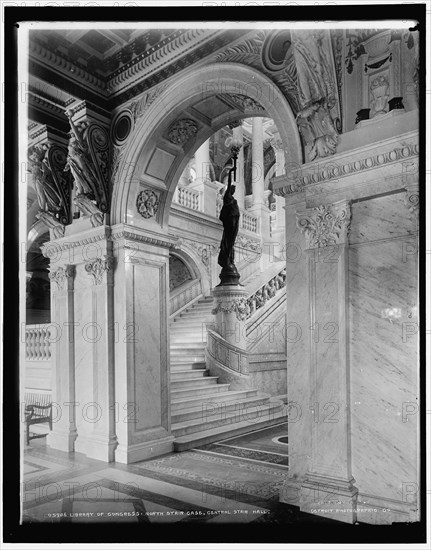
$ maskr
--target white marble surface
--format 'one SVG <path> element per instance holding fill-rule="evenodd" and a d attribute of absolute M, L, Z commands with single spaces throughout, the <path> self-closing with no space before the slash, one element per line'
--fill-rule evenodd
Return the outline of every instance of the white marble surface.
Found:
<path fill-rule="evenodd" d="M 418 403 L 418 375 L 417 336 L 407 336 L 406 330 L 414 330 L 417 322 L 417 267 L 415 254 L 403 254 L 404 242 L 412 243 L 415 221 L 403 203 L 403 195 L 397 194 L 352 205 L 352 226 L 349 279 L 350 293 L 352 441 L 353 472 L 359 492 L 399 501 L 405 500 L 405 488 L 407 483 L 417 483 L 418 441 L 418 415 L 402 416 L 408 403 Z"/>

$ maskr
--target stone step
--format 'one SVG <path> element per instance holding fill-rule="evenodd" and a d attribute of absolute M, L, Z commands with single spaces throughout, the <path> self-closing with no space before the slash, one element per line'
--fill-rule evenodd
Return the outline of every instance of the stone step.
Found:
<path fill-rule="evenodd" d="M 204 362 L 191 362 L 187 360 L 186 361 L 180 362 L 173 362 L 171 361 L 170 365 L 171 373 L 183 370 L 197 369 L 202 370 L 206 370 L 206 363 Z"/>
<path fill-rule="evenodd" d="M 186 344 L 184 345 L 199 343 L 206 345 L 206 338 L 204 341 L 203 336 L 184 333 L 185 334 L 175 335 L 171 335 L 170 340 L 172 345 L 173 344 Z"/>
<path fill-rule="evenodd" d="M 215 386 L 217 387 L 217 383 L 218 377 L 212 376 L 207 376 L 205 377 L 188 379 L 178 380 L 171 380 L 171 391 L 187 389 L 196 390 L 197 393 L 202 389 Z"/>
<path fill-rule="evenodd" d="M 171 389 L 171 394 L 172 402 L 190 397 L 191 398 L 207 397 L 221 393 L 225 394 L 228 393 L 229 384 L 217 384 L 206 387 L 187 389 Z"/>
<path fill-rule="evenodd" d="M 172 412 L 182 411 L 186 409 L 190 409 L 192 407 L 203 407 L 201 406 L 209 407 L 215 404 L 219 406 L 225 403 L 229 403 L 233 401 L 238 401 L 258 396 L 258 390 L 254 389 L 252 390 L 245 390 L 225 391 L 218 394 L 199 396 L 184 398 L 179 397 L 175 400 L 171 395 L 171 408 Z"/>
<path fill-rule="evenodd" d="M 177 423 L 171 425 L 171 431 L 176 437 L 180 437 L 186 435 L 223 426 L 232 425 L 243 422 L 248 423 L 250 432 L 253 430 L 255 425 L 268 420 L 272 420 L 276 413 L 282 409 L 282 403 L 265 403 L 267 404 L 258 405 L 249 410 L 240 411 L 242 410 L 234 411 L 221 415 L 205 415 L 201 418 Z"/>
<path fill-rule="evenodd" d="M 198 369 L 182 370 L 184 369 L 173 370 L 171 369 L 170 379 L 173 381 L 194 378 L 200 378 L 205 377 L 209 375 L 209 369 Z"/>
<path fill-rule="evenodd" d="M 175 353 L 179 350 L 183 351 L 184 350 L 192 350 L 190 351 L 194 352 L 197 350 L 205 349 L 205 343 L 201 342 L 193 342 L 185 344 L 179 343 L 171 343 L 170 346 L 171 353 Z"/>
<path fill-rule="evenodd" d="M 196 432 L 177 437 L 174 443 L 174 450 L 180 452 L 239 435 L 252 432 L 252 431 L 284 423 L 287 421 L 287 416 L 282 407 L 281 411 L 274 413 L 273 417 L 254 424 L 252 428 L 249 420 L 217 427 Z"/>
<path fill-rule="evenodd" d="M 205 363 L 205 358 L 203 354 L 199 356 L 180 355 L 176 355 L 174 356 L 171 354 L 170 358 L 170 362 L 171 366 L 173 365 L 177 366 L 178 365 L 202 363 L 206 364 Z"/>
<path fill-rule="evenodd" d="M 173 424 L 196 419 L 203 419 L 211 417 L 220 417 L 234 411 L 242 411 L 246 413 L 248 409 L 268 402 L 268 397 L 266 395 L 259 394 L 253 397 L 238 400 L 215 402 L 205 402 L 197 406 L 185 408 L 172 413 L 171 418 Z"/>

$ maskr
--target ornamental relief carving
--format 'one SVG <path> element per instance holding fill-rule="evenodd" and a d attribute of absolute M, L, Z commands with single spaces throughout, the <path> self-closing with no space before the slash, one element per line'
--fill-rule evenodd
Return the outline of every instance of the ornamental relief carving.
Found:
<path fill-rule="evenodd" d="M 109 257 L 99 258 L 91 262 L 85 263 L 85 270 L 93 279 L 93 285 L 99 285 L 102 283 L 104 274 L 112 270 L 113 264 L 113 258 Z"/>
<path fill-rule="evenodd" d="M 190 119 L 180 119 L 171 125 L 168 132 L 168 139 L 173 143 L 177 145 L 183 146 L 197 134 L 198 130 L 198 125 L 194 120 Z"/>
<path fill-rule="evenodd" d="M 211 276 L 211 256 L 215 253 L 216 249 L 215 245 L 209 244 L 204 244 L 184 238 L 180 238 L 176 243 L 175 248 L 181 249 L 187 247 L 195 252 L 204 266 L 207 273 L 210 278 Z"/>
<path fill-rule="evenodd" d="M 350 205 L 345 200 L 340 203 L 331 205 L 322 205 L 297 213 L 297 226 L 306 237 L 307 244 L 307 248 L 319 248 L 346 243 L 350 229 L 351 217 Z"/>
<path fill-rule="evenodd" d="M 150 189 L 146 189 L 139 192 L 136 202 L 136 206 L 139 214 L 146 219 L 152 218 L 156 216 L 160 203 L 160 193 Z"/>
<path fill-rule="evenodd" d="M 410 212 L 417 215 L 419 210 L 419 188 L 418 184 L 412 184 L 406 188 L 404 199 L 404 203 Z"/>

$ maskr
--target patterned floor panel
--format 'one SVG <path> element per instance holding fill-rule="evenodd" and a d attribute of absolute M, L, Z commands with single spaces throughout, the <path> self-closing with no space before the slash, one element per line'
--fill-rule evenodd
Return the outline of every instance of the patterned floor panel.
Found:
<path fill-rule="evenodd" d="M 131 465 L 107 464 L 78 455 L 70 455 L 48 448 L 44 439 L 33 440 L 24 455 L 22 522 L 96 523 L 101 522 L 152 523 L 260 523 L 290 523 L 308 519 L 314 521 L 316 517 L 301 513 L 286 505 L 280 504 L 278 496 L 287 470 L 287 446 L 276 442 L 277 437 L 286 436 L 286 427 L 277 427 L 181 453 L 177 453 Z"/>

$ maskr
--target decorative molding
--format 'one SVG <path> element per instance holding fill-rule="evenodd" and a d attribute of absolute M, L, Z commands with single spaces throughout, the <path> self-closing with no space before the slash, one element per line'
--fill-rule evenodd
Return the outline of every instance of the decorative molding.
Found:
<path fill-rule="evenodd" d="M 348 201 L 340 201 L 331 205 L 322 205 L 299 212 L 297 212 L 297 226 L 306 237 L 307 248 L 319 248 L 347 243 L 351 220 L 351 216 L 350 205 Z"/>
<path fill-rule="evenodd" d="M 270 300 L 276 296 L 277 292 L 283 289 L 286 285 L 286 270 L 284 267 L 278 274 L 273 277 L 264 285 L 260 288 L 247 299 L 247 318 L 250 318 L 254 314 L 256 310 L 262 307 Z"/>
<path fill-rule="evenodd" d="M 139 192 L 137 196 L 136 203 L 137 211 L 143 218 L 148 219 L 156 216 L 159 207 L 160 201 L 160 195 L 162 194 L 151 189 L 144 189 Z"/>
<path fill-rule="evenodd" d="M 235 103 L 240 106 L 243 111 L 251 110 L 252 111 L 265 111 L 264 107 L 260 103 L 253 99 L 247 96 L 240 94 L 229 94 L 229 98 Z"/>
<path fill-rule="evenodd" d="M 140 98 L 129 103 L 126 107 L 132 112 L 135 122 L 142 117 L 145 112 L 151 105 L 155 100 L 158 97 L 169 87 L 169 83 L 164 83 L 148 91 Z"/>
<path fill-rule="evenodd" d="M 274 190 L 276 194 L 284 197 L 291 194 L 303 191 L 305 186 L 324 182 L 355 174 L 364 171 L 405 160 L 419 155 L 419 143 L 407 143 L 401 147 L 395 147 L 388 151 L 384 152 L 375 152 L 379 150 L 378 146 L 372 150 L 374 154 L 369 155 L 369 147 L 367 151 L 368 155 L 354 160 L 339 158 L 329 161 L 320 165 L 312 164 L 307 164 L 300 166 L 292 172 L 289 176 L 282 176 L 288 183 Z"/>
<path fill-rule="evenodd" d="M 56 283 L 58 291 L 64 290 L 64 284 L 67 278 L 73 278 L 75 275 L 75 265 L 69 265 L 65 267 L 59 267 L 49 273 L 49 279 Z"/>
<path fill-rule="evenodd" d="M 69 241 L 61 242 L 63 241 L 55 242 L 50 241 L 43 244 L 40 248 L 43 256 L 54 260 L 61 256 L 63 252 L 76 248 L 102 241 L 110 239 L 111 229 L 105 225 L 99 230 L 90 230 L 89 234 L 79 235 L 77 240 Z"/>
<path fill-rule="evenodd" d="M 102 282 L 104 274 L 112 270 L 113 260 L 111 257 L 105 257 L 103 258 L 98 258 L 91 262 L 85 264 L 85 269 L 88 274 L 93 277 L 93 285 L 100 285 Z"/>
<path fill-rule="evenodd" d="M 183 146 L 198 133 L 198 125 L 194 120 L 190 119 L 180 119 L 172 124 L 169 128 L 168 133 L 168 140 L 177 145 Z"/>
<path fill-rule="evenodd" d="M 249 375 L 248 360 L 249 356 L 248 352 L 227 342 L 224 338 L 214 331 L 208 328 L 207 329 L 207 344 L 206 353 L 213 359 L 219 363 L 224 367 L 237 374 Z"/>
<path fill-rule="evenodd" d="M 417 215 L 419 210 L 419 184 L 410 184 L 412 185 L 406 186 L 406 190 L 404 199 L 404 203 L 408 210 L 413 213 Z"/>
<path fill-rule="evenodd" d="M 180 237 L 176 243 L 175 248 L 182 250 L 185 246 L 195 251 L 206 270 L 210 278 L 211 276 L 211 256 L 216 252 L 216 246 L 212 244 L 207 244 L 182 237 Z"/>

